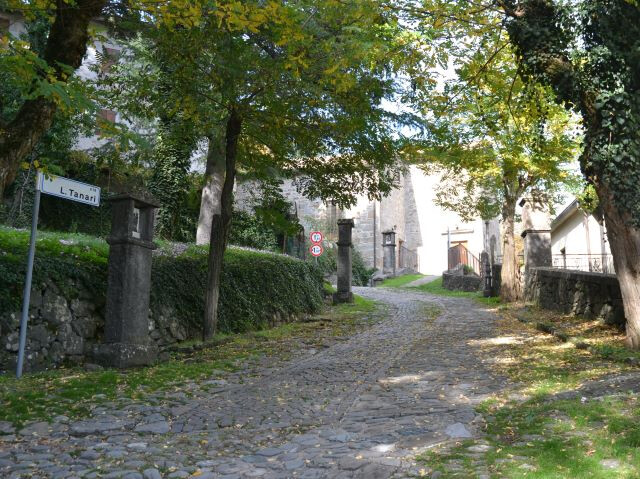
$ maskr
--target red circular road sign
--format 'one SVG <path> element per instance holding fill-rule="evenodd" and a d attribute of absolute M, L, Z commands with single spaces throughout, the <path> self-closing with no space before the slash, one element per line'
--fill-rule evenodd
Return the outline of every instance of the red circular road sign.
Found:
<path fill-rule="evenodd" d="M 319 244 L 315 244 L 311 246 L 309 250 L 312 256 L 317 257 L 321 256 L 323 253 L 323 247 Z"/>
<path fill-rule="evenodd" d="M 323 239 L 323 234 L 319 231 L 314 231 L 310 233 L 310 239 L 313 244 L 318 244 L 322 243 Z"/>

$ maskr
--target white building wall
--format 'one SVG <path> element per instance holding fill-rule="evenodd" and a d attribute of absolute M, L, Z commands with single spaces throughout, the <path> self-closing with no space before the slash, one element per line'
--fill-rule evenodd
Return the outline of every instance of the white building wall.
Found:
<path fill-rule="evenodd" d="M 602 242 L 603 226 L 591 215 L 586 215 L 580 210 L 576 210 L 573 214 L 557 227 L 552 230 L 551 238 L 553 255 L 561 255 L 564 248 L 564 254 L 571 255 L 577 254 L 586 255 L 611 254 L 608 241 Z"/>
<path fill-rule="evenodd" d="M 420 245 L 418 249 L 420 260 L 420 273 L 438 275 L 448 268 L 448 237 L 447 232 L 449 229 L 451 241 L 466 241 L 469 251 L 479 258 L 484 246 L 483 221 L 479 219 L 469 223 L 465 222 L 455 213 L 442 209 L 435 204 L 435 187 L 440 180 L 439 176 L 428 176 L 416 167 L 411 167 L 411 177 L 413 192 L 417 209 L 417 222 L 420 226 Z"/>

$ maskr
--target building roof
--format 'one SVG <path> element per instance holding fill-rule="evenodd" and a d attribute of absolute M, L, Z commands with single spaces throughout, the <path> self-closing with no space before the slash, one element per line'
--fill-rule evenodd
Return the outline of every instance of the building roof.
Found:
<path fill-rule="evenodd" d="M 562 212 L 557 215 L 555 219 L 551 223 L 551 229 L 552 231 L 556 229 L 560 226 L 576 212 L 580 210 L 579 204 L 577 199 L 574 199 Z"/>

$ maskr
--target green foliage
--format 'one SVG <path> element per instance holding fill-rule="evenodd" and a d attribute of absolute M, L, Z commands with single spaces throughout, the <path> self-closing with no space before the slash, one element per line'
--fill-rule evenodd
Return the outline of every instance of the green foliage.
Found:
<path fill-rule="evenodd" d="M 176 241 L 190 241 L 194 239 L 197 225 L 198 211 L 193 209 L 189 203 L 189 192 L 193 187 L 193 177 L 189 173 L 191 165 L 191 156 L 196 141 L 182 130 L 189 129 L 178 120 L 164 125 L 158 134 L 153 154 L 152 173 L 148 183 L 148 189 L 159 202 L 161 206 L 158 211 L 156 227 L 157 235 L 163 238 Z"/>
<path fill-rule="evenodd" d="M 49 281 L 56 285 L 68 298 L 74 298 L 77 293 L 77 285 L 82 284 L 96 297 L 99 304 L 103 303 L 108 249 L 106 242 L 82 235 L 61 235 L 40 233 L 36 245 L 37 252 L 34 263 L 33 284 L 42 284 Z M 4 313 L 19 311 L 22 299 L 29 235 L 28 231 L 0 227 L 0 310 Z"/>
<path fill-rule="evenodd" d="M 602 189 L 599 193 L 601 199 L 612 197 L 619 211 L 629 213 L 628 221 L 640 227 L 640 170 L 637 159 L 640 154 L 640 84 L 638 80 L 638 66 L 640 58 L 640 8 L 637 3 L 623 0 L 587 0 L 573 3 L 529 1 L 520 2 L 526 15 L 516 15 L 507 8 L 509 18 L 506 27 L 522 61 L 523 72 L 528 78 L 543 82 L 553 88 L 559 102 L 575 108 L 582 116 L 586 128 L 584 153 L 581 158 L 581 169 L 587 180 Z"/>
<path fill-rule="evenodd" d="M 281 181 L 268 180 L 260 182 L 258 187 L 251 190 L 247 205 L 250 211 L 234 210 L 229 238 L 229 244 L 267 250 L 282 252 L 285 240 L 292 237 L 296 238 L 301 233 L 302 228 L 294 214 L 292 204 L 283 195 L 280 189 Z"/>
<path fill-rule="evenodd" d="M 358 286 L 368 286 L 376 270 L 375 268 L 368 268 L 358 250 L 352 246 L 352 284 Z M 317 260 L 317 264 L 323 275 L 328 276 L 337 274 L 337 247 L 329 245 L 325 242 L 324 249 L 324 253 Z M 316 261 L 312 257 L 309 261 Z"/>
<path fill-rule="evenodd" d="M 238 14 L 237 3 L 219 19 L 224 3 L 213 8 L 206 2 L 196 2 L 194 8 L 209 12 L 195 27 L 176 29 L 167 24 L 142 29 L 127 45 L 127 56 L 104 81 L 106 100 L 116 110 L 129 113 L 132 118 L 154 119 L 169 111 L 191 122 L 196 137 L 220 136 L 230 111 L 236 111 L 243 127 L 238 148 L 238 173 L 259 177 L 279 175 L 298 178 L 300 187 L 311 196 L 329 198 L 342 205 L 353 203 L 360 192 L 374 196 L 389 191 L 395 180 L 395 165 L 403 138 L 395 134 L 395 127 L 414 121 L 411 115 L 385 108 L 384 100 L 393 101 L 402 93 L 404 83 L 395 81 L 391 73 L 402 71 L 408 59 L 403 53 L 412 48 L 412 38 L 404 36 L 392 12 L 373 0 L 358 0 L 346 3 L 306 1 L 281 4 L 277 2 L 244 2 L 241 8 L 252 20 L 241 15 L 228 29 L 220 26 Z"/>
<path fill-rule="evenodd" d="M 575 179 L 571 164 L 577 157 L 579 146 L 577 121 L 562 106 L 557 104 L 550 89 L 534 83 L 526 83 L 519 77 L 518 60 L 501 30 L 496 30 L 494 34 L 486 34 L 483 48 L 478 48 L 480 41 L 463 42 L 447 51 L 447 58 L 455 67 L 455 74 L 425 90 L 424 116 L 431 126 L 424 156 L 417 156 L 427 170 L 442 173 L 443 178 L 436 190 L 436 202 L 467 220 L 477 217 L 488 219 L 501 215 L 506 219 L 514 214 L 517 200 L 523 196 L 533 197 L 540 202 L 551 203 L 556 193 L 564 183 L 573 183 Z M 466 36 L 464 28 L 460 27 L 460 36 Z"/>
<path fill-rule="evenodd" d="M 233 245 L 242 246 L 265 250 L 275 251 L 277 248 L 277 239 L 274 231 L 267 226 L 260 218 L 255 215 L 244 211 L 240 210 L 234 212 L 229 235 L 229 243 Z"/>
<path fill-rule="evenodd" d="M 267 327 L 275 314 L 285 317 L 317 311 L 322 303 L 322 276 L 314 265 L 281 255 L 231 248 L 225 255 L 221 281 L 219 331 L 224 332 L 238 332 Z M 106 272 L 108 249 L 106 242 L 87 236 L 39 232 L 34 270 L 34 284 L 51 281 L 70 299 L 77 294 L 79 284 L 87 288 L 99 304 L 103 304 L 106 292 Z M 172 308 L 193 336 L 199 335 L 204 305 L 204 291 L 207 274 L 206 249 L 194 247 L 177 256 L 161 255 L 153 257 L 151 307 L 155 312 L 165 307 Z M 29 232 L 0 227 L 0 312 L 18 312 L 21 301 Z"/>
<path fill-rule="evenodd" d="M 368 286 L 377 268 L 371 268 L 367 267 L 364 261 L 360 252 L 353 246 L 352 259 L 352 266 L 353 284 L 359 286 Z"/>

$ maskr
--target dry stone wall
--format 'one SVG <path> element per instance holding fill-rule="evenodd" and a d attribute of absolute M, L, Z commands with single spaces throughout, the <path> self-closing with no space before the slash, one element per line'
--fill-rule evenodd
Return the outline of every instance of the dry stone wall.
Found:
<path fill-rule="evenodd" d="M 51 281 L 32 288 L 28 330 L 28 337 L 26 353 L 28 370 L 40 370 L 65 364 L 76 364 L 85 362 L 94 345 L 101 341 L 104 329 L 104 298 L 96 297 L 80 284 L 73 285 L 78 297 L 70 299 Z M 177 312 L 163 306 L 160 311 L 150 311 L 150 336 L 161 349 L 180 341 L 198 336 L 198 331 L 191 330 L 177 319 Z M 18 348 L 19 324 L 19 311 L 0 316 L 0 371 L 14 369 Z"/>
<path fill-rule="evenodd" d="M 52 281 L 32 287 L 26 353 L 26 370 L 38 370 L 65 365 L 90 363 L 93 347 L 102 341 L 104 330 L 104 297 L 96 297 L 80 284 L 75 284 L 73 288 L 76 297 L 70 300 Z M 200 338 L 201 330 L 180 319 L 180 312 L 173 308 L 163 305 L 150 308 L 149 335 L 161 352 L 184 340 Z M 0 372 L 8 372 L 15 369 L 18 349 L 20 313 L 16 312 L 0 314 Z M 278 311 L 269 318 L 266 324 L 270 327 L 297 320 L 298 316 Z"/>
<path fill-rule="evenodd" d="M 526 291 L 526 299 L 546 309 L 556 310 L 568 314 L 573 314 L 591 318 L 599 318 L 607 324 L 623 326 L 625 321 L 622 299 L 618 281 L 615 275 L 549 268 L 531 268 Z"/>
<path fill-rule="evenodd" d="M 453 291 L 478 292 L 480 288 L 482 280 L 479 276 L 472 274 L 467 275 L 445 272 L 443 275 L 443 288 Z"/>

